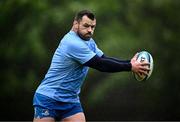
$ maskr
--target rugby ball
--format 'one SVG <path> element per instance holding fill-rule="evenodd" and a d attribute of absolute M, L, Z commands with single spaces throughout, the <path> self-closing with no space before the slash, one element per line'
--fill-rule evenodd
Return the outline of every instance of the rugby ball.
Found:
<path fill-rule="evenodd" d="M 144 81 L 148 79 L 151 75 L 153 70 L 153 59 L 150 53 L 146 51 L 142 51 L 138 53 L 136 61 L 137 60 L 139 62 L 147 62 L 151 65 L 146 66 L 150 68 L 150 72 L 149 70 L 148 75 L 141 74 L 133 73 L 136 80 L 139 81 Z"/>

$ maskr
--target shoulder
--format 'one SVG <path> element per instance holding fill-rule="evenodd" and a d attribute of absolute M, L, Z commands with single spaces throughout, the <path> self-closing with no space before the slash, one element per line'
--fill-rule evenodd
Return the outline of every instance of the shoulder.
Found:
<path fill-rule="evenodd" d="M 88 46 L 87 45 L 83 40 L 79 38 L 77 34 L 75 32 L 71 32 L 71 31 L 65 35 L 61 41 L 60 46 L 59 44 L 60 48 L 63 48 L 63 50 L 69 52 L 67 53 L 73 52 L 71 53 L 76 52 L 82 50 L 87 50 Z"/>
<path fill-rule="evenodd" d="M 66 34 L 62 40 L 62 42 L 63 42 L 66 44 L 74 46 L 72 45 L 78 45 L 78 44 L 82 45 L 86 44 L 84 42 L 75 32 L 71 31 L 70 32 Z"/>

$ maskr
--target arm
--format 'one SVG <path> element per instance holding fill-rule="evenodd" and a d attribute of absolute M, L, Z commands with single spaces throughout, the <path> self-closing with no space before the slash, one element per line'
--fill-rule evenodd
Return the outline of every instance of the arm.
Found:
<path fill-rule="evenodd" d="M 101 57 L 100 57 L 96 55 L 94 57 L 84 64 L 84 66 L 88 66 L 92 68 L 96 69 L 103 72 L 116 72 L 127 71 L 131 71 L 132 66 L 131 65 L 130 61 L 121 60 L 105 57 L 104 55 Z"/>
<path fill-rule="evenodd" d="M 121 62 L 125 62 L 126 63 L 131 61 L 129 60 L 125 60 L 119 59 L 112 57 L 108 57 L 103 54 L 102 57 L 103 58 L 109 59 L 114 61 Z"/>

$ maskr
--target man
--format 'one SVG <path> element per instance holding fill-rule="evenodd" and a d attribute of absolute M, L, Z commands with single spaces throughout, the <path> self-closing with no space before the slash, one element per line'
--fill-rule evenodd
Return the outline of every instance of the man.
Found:
<path fill-rule="evenodd" d="M 35 111 L 34 116 L 34 122 L 53 122 L 57 120 L 66 121 L 79 121 L 84 122 L 85 118 L 78 94 L 79 96 L 81 86 L 86 76 L 89 67 L 96 69 L 103 72 L 112 72 L 131 71 L 136 73 L 140 73 L 147 74 L 148 68 L 144 67 L 146 65 L 150 65 L 147 63 L 140 63 L 136 61 L 136 55 L 130 60 L 121 60 L 105 56 L 102 51 L 98 48 L 96 44 L 92 38 L 93 33 L 96 26 L 96 21 L 95 17 L 93 13 L 87 10 L 84 10 L 77 13 L 75 17 L 71 31 L 64 36 L 54 54 L 52 60 L 50 67 L 47 73 L 35 93 L 33 103 Z"/>

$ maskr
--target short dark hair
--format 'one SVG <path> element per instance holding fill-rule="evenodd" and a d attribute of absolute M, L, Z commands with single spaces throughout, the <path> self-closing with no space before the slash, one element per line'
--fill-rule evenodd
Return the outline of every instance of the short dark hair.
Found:
<path fill-rule="evenodd" d="M 74 20 L 78 21 L 82 20 L 82 17 L 86 15 L 89 19 L 94 20 L 95 18 L 95 16 L 91 11 L 87 10 L 82 10 L 78 12 L 75 16 Z"/>

